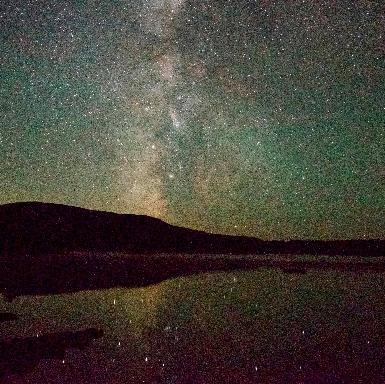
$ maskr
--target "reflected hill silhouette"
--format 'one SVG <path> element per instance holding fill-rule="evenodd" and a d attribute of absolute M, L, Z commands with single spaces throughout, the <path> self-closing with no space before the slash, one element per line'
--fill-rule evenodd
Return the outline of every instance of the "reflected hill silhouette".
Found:
<path fill-rule="evenodd" d="M 70 254 L 43 255 L 38 257 L 22 257 L 15 261 L 1 263 L 0 276 L 0 290 L 8 302 L 21 295 L 39 295 L 58 294 L 89 290 L 105 289 L 117 287 L 134 288 L 155 284 L 168 279 L 202 273 L 209 273 L 242 270 L 256 270 L 260 268 L 270 268 L 279 269 L 285 273 L 303 274 L 310 270 L 334 270 L 348 272 L 385 272 L 385 263 L 371 260 L 367 261 L 352 262 L 348 260 L 336 261 L 317 260 L 313 261 L 272 259 L 267 257 L 254 257 L 204 256 L 194 255 L 190 256 L 182 255 L 138 255 L 79 253 Z"/>
<path fill-rule="evenodd" d="M 72 332 L 63 332 L 41 335 L 37 337 L 16 338 L 8 341 L 0 341 L 0 378 L 5 375 L 10 374 L 24 374 L 32 371 L 38 364 L 41 359 L 64 359 L 66 350 L 70 348 L 83 349 L 89 345 L 91 341 L 99 338 L 103 336 L 103 331 L 95 328 L 88 328 L 90 329 Z"/>
<path fill-rule="evenodd" d="M 268 254 L 287 255 L 337 255 L 384 256 L 385 240 L 349 241 L 264 241 L 249 237 L 216 235 L 173 226 L 152 217 L 98 212 L 60 205 L 39 203 L 18 203 L 0 206 L 0 290 L 9 301 L 20 295 L 40 295 L 119 287 L 139 287 L 154 284 L 168 279 L 197 273 L 265 268 L 278 268 L 287 273 L 304 273 L 310 269 L 322 270 L 329 269 L 345 271 L 385 271 L 384 262 L 370 261 L 352 262 L 342 257 L 335 261 L 327 261 L 321 258 L 310 261 L 300 261 L 291 256 L 282 260 L 269 258 Z"/>

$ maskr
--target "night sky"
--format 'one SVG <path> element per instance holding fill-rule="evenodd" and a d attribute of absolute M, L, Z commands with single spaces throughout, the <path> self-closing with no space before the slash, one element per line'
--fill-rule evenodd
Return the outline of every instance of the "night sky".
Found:
<path fill-rule="evenodd" d="M 385 228 L 385 7 L 382 1 L 306 0 L 246 1 L 150 0 L 6 1 L 0 3 L 1 82 L 0 87 L 0 203 L 23 201 L 46 201 L 109 211 L 152 215 L 173 224 L 221 233 L 250 235 L 268 239 L 305 238 L 384 238 Z"/>

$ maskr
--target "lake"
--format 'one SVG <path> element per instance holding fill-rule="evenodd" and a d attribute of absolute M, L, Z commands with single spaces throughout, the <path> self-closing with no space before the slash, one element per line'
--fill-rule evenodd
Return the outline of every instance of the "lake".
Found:
<path fill-rule="evenodd" d="M 208 273 L 176 278 L 143 288 L 115 289 L 36 297 L 18 297 L 10 303 L 0 300 L 0 311 L 17 314 L 17 320 L 0 323 L 0 337 L 4 351 L 0 353 L 0 369 L 3 373 L 1 383 L 257 383 L 352 383 L 356 382 L 385 383 L 385 273 L 316 270 L 305 273 L 285 273 L 277 269 L 263 268 L 255 271 L 243 271 Z"/>

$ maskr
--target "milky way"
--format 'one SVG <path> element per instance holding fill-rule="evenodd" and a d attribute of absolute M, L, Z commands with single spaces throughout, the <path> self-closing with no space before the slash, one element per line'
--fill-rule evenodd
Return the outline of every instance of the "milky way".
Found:
<path fill-rule="evenodd" d="M 385 9 L 380 1 L 206 1 L 184 0 L 110 1 L 19 1 L 4 1 L 0 6 L 1 45 L 0 203 L 30 200 L 48 201 L 111 211 L 152 215 L 174 224 L 215 232 L 250 235 L 265 238 L 360 238 L 383 237 L 385 232 L 385 45 Z"/>

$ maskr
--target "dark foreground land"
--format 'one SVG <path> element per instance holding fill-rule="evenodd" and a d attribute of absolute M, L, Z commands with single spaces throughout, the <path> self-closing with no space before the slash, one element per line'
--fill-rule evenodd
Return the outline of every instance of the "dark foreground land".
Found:
<path fill-rule="evenodd" d="M 385 266 L 384 259 L 385 240 L 327 241 L 265 241 L 248 237 L 218 235 L 172 226 L 160 220 L 145 216 L 112 214 L 53 204 L 33 203 L 19 203 L 0 206 L 0 290 L 9 299 L 22 295 L 40 295 L 119 287 L 138 287 L 150 285 L 172 278 L 207 272 L 242 270 L 253 270 L 261 268 L 277 268 L 285 272 L 301 274 L 311 270 L 335 270 L 355 272 L 384 272 Z M 319 256 L 299 261 L 298 255 Z M 360 260 L 349 260 L 349 255 L 360 256 Z M 282 255 L 280 259 L 270 255 Z M 336 257 L 327 259 L 325 255 Z"/>
<path fill-rule="evenodd" d="M 34 337 L 16 338 L 0 341 L 0 379 L 6 375 L 13 374 L 24 375 L 34 370 L 41 360 L 53 359 L 60 360 L 65 359 L 67 349 L 73 348 L 82 350 L 90 344 L 92 340 L 97 339 L 103 336 L 103 331 L 93 328 L 79 331 L 68 331 L 39 335 Z"/>
<path fill-rule="evenodd" d="M 92 252 L 123 252 L 127 254 L 144 254 L 173 253 L 196 254 L 291 254 L 324 255 L 385 256 L 385 240 L 308 241 L 304 240 L 280 241 L 265 241 L 250 237 L 213 234 L 170 225 L 156 218 L 138 215 L 123 215 L 54 204 L 40 203 L 16 203 L 0 206 L 0 255 L 19 257 L 21 255 L 38 255 L 52 253 L 87 251 Z"/>

